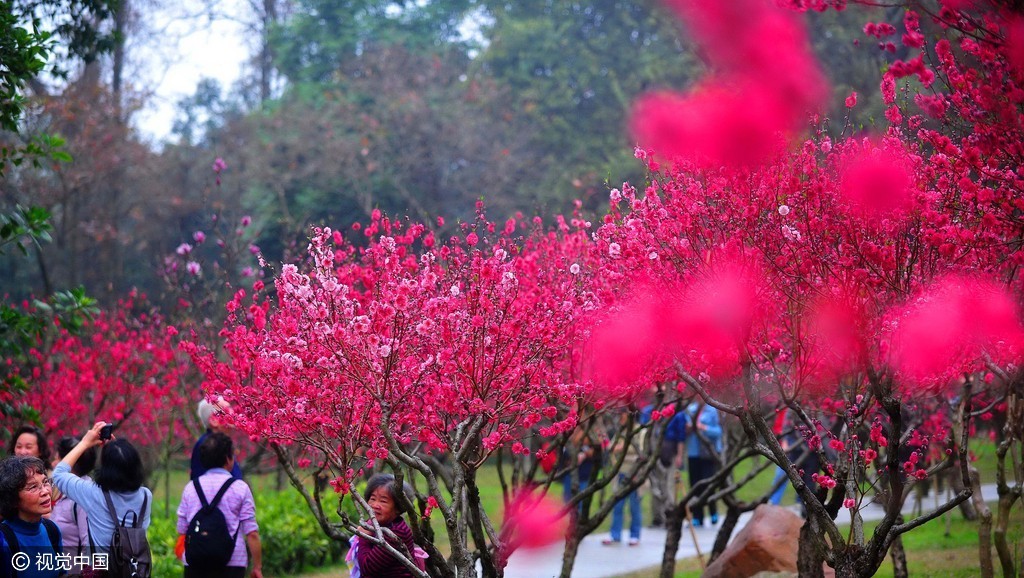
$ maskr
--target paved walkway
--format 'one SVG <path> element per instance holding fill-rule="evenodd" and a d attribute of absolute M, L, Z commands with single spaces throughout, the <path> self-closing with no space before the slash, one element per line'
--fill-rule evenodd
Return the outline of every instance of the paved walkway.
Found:
<path fill-rule="evenodd" d="M 641 536 L 641 544 L 631 547 L 624 543 L 611 546 L 602 545 L 600 541 L 608 536 L 605 532 L 587 536 L 581 543 L 572 574 L 572 578 L 611 578 L 632 572 L 661 565 L 666 535 L 666 530 L 644 527 Z M 562 544 L 556 544 L 546 548 L 517 552 L 511 557 L 505 572 L 505 578 L 555 578 L 559 576 L 564 548 Z M 694 529 L 701 552 L 706 556 L 713 544 L 717 531 L 716 526 Z M 676 559 L 695 557 L 696 552 L 689 528 L 684 526 L 683 537 Z M 880 519 L 883 513 L 882 508 L 873 503 L 862 509 L 862 517 L 867 521 Z M 996 489 L 994 484 L 982 486 L 982 494 L 988 502 L 996 499 Z M 733 535 L 735 535 L 747 522 L 753 513 L 748 513 L 741 516 Z M 934 497 L 927 497 L 924 503 L 925 508 L 934 507 Z M 839 524 L 848 522 L 848 516 L 844 519 L 845 510 L 842 510 L 838 519 Z M 908 512 L 914 503 L 911 497 L 903 510 Z M 796 511 L 797 505 L 792 507 Z"/>

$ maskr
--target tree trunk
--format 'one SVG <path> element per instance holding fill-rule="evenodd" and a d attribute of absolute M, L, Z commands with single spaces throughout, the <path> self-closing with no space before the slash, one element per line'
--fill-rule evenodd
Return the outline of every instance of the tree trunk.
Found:
<path fill-rule="evenodd" d="M 959 507 L 961 513 L 966 521 L 977 521 L 979 514 L 975 507 L 973 500 L 964 500 Z M 949 482 L 954 494 L 958 493 L 965 489 L 959 472 L 959 468 L 950 468 L 949 472 Z"/>
<path fill-rule="evenodd" d="M 797 567 L 799 576 L 803 578 L 824 578 L 825 546 L 822 533 L 814 526 L 813 517 L 809 517 L 801 527 L 799 539 Z M 840 568 L 836 567 L 836 577 L 840 578 Z"/>
<path fill-rule="evenodd" d="M 893 566 L 893 574 L 894 578 L 909 578 L 909 572 L 907 564 L 906 551 L 905 551 L 901 536 L 897 536 L 890 547 L 890 555 Z M 896 524 L 902 524 L 904 519 L 900 515 Z"/>
<path fill-rule="evenodd" d="M 992 525 L 992 513 L 982 497 L 980 486 L 980 475 L 976 468 L 970 467 L 970 475 L 973 492 L 971 500 L 974 502 L 974 506 L 979 515 L 978 533 L 979 539 L 979 561 L 981 578 L 993 578 L 994 572 L 992 553 L 992 539 L 991 535 Z"/>
<path fill-rule="evenodd" d="M 130 6 L 127 0 L 114 4 L 115 45 L 113 51 L 111 89 L 114 103 L 116 119 L 119 123 L 124 122 L 123 111 L 123 77 L 126 59 L 125 52 L 125 45 L 126 31 Z"/>
<path fill-rule="evenodd" d="M 675 572 L 676 554 L 678 551 L 682 533 L 682 525 L 684 517 L 685 506 L 677 504 L 667 510 L 665 523 L 667 532 L 662 563 L 659 578 L 673 578 Z"/>
<path fill-rule="evenodd" d="M 565 541 L 565 550 L 563 555 L 562 570 L 561 568 L 560 578 L 571 578 L 572 569 L 578 552 L 580 539 L 574 531 Z"/>
<path fill-rule="evenodd" d="M 278 19 L 276 0 L 263 0 L 263 20 L 261 33 L 262 35 L 259 59 L 260 69 L 260 105 L 265 105 L 271 99 L 271 77 L 273 73 L 273 55 L 270 43 L 270 28 L 277 23 Z"/>
<path fill-rule="evenodd" d="M 1008 524 L 1014 499 L 1009 495 L 1000 495 L 998 504 L 996 525 L 994 530 L 993 539 L 1000 563 L 1002 571 L 1004 577 L 1012 577 L 1016 574 L 1015 570 L 1016 560 L 1007 542 L 1007 534 Z M 1022 563 L 1022 569 L 1024 569 L 1024 563 Z"/>
<path fill-rule="evenodd" d="M 708 562 L 709 564 L 722 554 L 727 546 L 740 516 L 740 508 L 727 505 L 727 510 L 724 519 L 716 537 Z"/>

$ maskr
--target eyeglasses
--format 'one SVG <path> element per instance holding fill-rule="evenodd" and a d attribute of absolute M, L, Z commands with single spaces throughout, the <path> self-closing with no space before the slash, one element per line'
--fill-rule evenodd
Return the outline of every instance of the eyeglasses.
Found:
<path fill-rule="evenodd" d="M 46 478 L 40 483 L 34 483 L 27 486 L 23 489 L 23 491 L 31 493 L 39 494 L 45 491 L 50 491 L 52 487 L 52 479 Z"/>

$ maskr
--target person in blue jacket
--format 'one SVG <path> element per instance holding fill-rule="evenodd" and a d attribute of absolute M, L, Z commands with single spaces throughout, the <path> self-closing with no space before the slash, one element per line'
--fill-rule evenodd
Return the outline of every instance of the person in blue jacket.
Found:
<path fill-rule="evenodd" d="M 44 517 L 52 510 L 51 481 L 47 476 L 46 464 L 37 457 L 15 456 L 3 460 L 0 464 L 0 514 L 3 518 L 0 534 L 0 578 L 55 578 L 63 573 L 58 567 L 57 556 L 62 551 L 62 540 L 58 526 Z"/>
<path fill-rule="evenodd" d="M 689 477 L 691 488 L 700 481 L 710 477 L 717 473 L 719 466 L 718 456 L 722 450 L 722 430 L 718 412 L 714 407 L 706 405 L 702 400 L 689 404 L 685 413 L 687 422 L 686 437 Z M 704 507 L 691 508 L 692 521 L 695 527 L 703 527 Z M 710 514 L 711 524 L 716 524 L 718 520 L 716 501 L 708 501 L 707 508 Z"/>

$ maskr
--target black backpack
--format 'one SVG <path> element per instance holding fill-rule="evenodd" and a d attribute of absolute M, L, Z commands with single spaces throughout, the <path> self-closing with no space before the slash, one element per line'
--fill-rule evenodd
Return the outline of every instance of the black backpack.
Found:
<path fill-rule="evenodd" d="M 219 510 L 218 505 L 228 489 L 237 478 L 231 477 L 224 483 L 211 502 L 207 501 L 198 478 L 192 482 L 202 505 L 198 512 L 193 516 L 188 526 L 185 543 L 185 560 L 189 567 L 199 570 L 213 570 L 225 568 L 233 555 L 239 530 L 233 535 L 229 531 L 224 514 Z"/>
<path fill-rule="evenodd" d="M 59 529 L 56 524 L 48 519 L 42 518 L 42 523 L 45 528 L 55 555 L 62 553 L 62 547 Z M 14 554 L 22 551 L 14 530 L 4 522 L 0 522 L 0 530 L 7 544 L 13 558 Z M 17 578 L 19 572 L 12 568 L 11 578 Z"/>
<path fill-rule="evenodd" d="M 139 514 L 129 510 L 119 521 L 108 491 L 103 490 L 108 510 L 115 526 L 109 553 L 107 578 L 151 578 L 152 559 L 145 528 L 141 528 L 141 520 L 144 516 L 148 502 L 148 495 L 144 496 L 144 500 Z M 131 518 L 131 526 L 127 525 L 129 514 Z"/>

